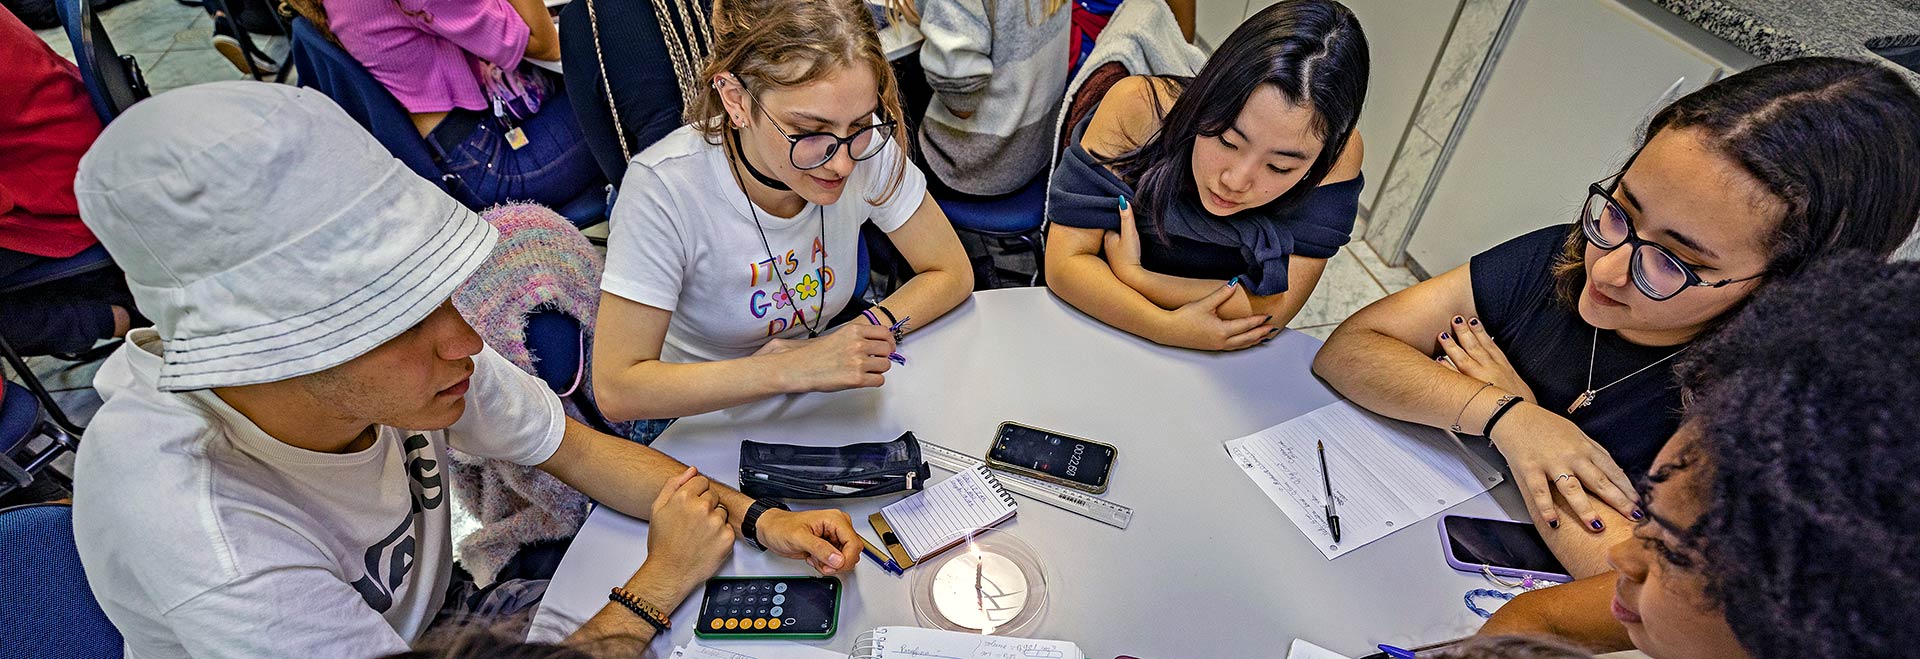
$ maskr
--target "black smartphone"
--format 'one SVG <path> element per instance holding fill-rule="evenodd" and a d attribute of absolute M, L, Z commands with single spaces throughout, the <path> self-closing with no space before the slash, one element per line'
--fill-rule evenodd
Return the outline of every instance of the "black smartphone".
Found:
<path fill-rule="evenodd" d="M 1449 515 L 1442 518 L 1442 533 L 1449 564 L 1458 570 L 1477 573 L 1483 568 L 1497 575 L 1523 578 L 1528 576 L 1561 582 L 1571 581 L 1568 572 L 1551 552 L 1532 524 L 1503 520 Z"/>
<path fill-rule="evenodd" d="M 695 634 L 704 638 L 790 638 L 823 639 L 832 637 L 836 631 L 841 584 L 837 577 L 715 577 L 708 580 Z"/>
<path fill-rule="evenodd" d="M 1008 421 L 1000 425 L 985 462 L 991 467 L 1098 494 L 1106 491 L 1110 474 L 1118 451 L 1111 445 Z"/>

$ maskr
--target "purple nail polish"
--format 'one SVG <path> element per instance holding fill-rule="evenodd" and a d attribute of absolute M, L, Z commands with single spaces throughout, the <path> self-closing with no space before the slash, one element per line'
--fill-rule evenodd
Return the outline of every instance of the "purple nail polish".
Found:
<path fill-rule="evenodd" d="M 1453 324 L 1458 324 L 1462 323 L 1464 319 L 1460 316 L 1456 315 L 1453 319 Z"/>
<path fill-rule="evenodd" d="M 1473 326 L 1479 326 L 1479 322 L 1477 318 L 1469 319 L 1469 324 Z"/>
<path fill-rule="evenodd" d="M 1548 524 L 1551 529 L 1557 529 L 1559 525 L 1559 520 L 1555 519 L 1556 520 L 1550 520 Z"/>
<path fill-rule="evenodd" d="M 1598 520 L 1594 520 L 1589 523 L 1590 528 L 1591 528 L 1595 531 L 1599 531 L 1603 529 L 1602 523 Z"/>
<path fill-rule="evenodd" d="M 1632 520 L 1637 521 L 1642 521 L 1645 517 L 1642 511 L 1636 509 L 1631 512 L 1630 516 Z"/>
<path fill-rule="evenodd" d="M 1439 336 L 1441 340 L 1451 340 L 1449 333 L 1443 333 Z"/>

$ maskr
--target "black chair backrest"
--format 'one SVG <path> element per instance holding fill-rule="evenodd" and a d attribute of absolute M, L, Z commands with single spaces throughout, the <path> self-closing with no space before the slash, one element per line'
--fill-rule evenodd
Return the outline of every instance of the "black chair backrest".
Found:
<path fill-rule="evenodd" d="M 622 179 L 630 154 L 637 154 L 683 124 L 682 81 L 676 73 L 672 50 L 664 35 L 670 31 L 679 50 L 690 58 L 690 69 L 705 63 L 704 49 L 711 39 L 706 31 L 708 3 L 695 0 L 662 0 L 658 3 L 599 0 L 574 0 L 562 11 L 559 22 L 565 83 L 574 111 L 590 150 L 606 176 L 617 186 Z M 606 81 L 601 77 L 602 66 L 616 81 L 611 95 L 616 103 L 621 130 L 615 128 Z M 665 32 L 655 7 L 656 3 L 674 13 Z M 619 136 L 623 129 L 627 143 L 623 154 Z M 599 21 L 595 35 L 594 17 Z"/>
<path fill-rule="evenodd" d="M 140 67 L 133 56 L 118 54 L 104 28 L 96 18 L 90 0 L 56 0 L 56 7 L 74 52 L 76 62 L 96 112 L 104 123 L 109 122 L 136 102 L 149 97 L 150 93 Z"/>

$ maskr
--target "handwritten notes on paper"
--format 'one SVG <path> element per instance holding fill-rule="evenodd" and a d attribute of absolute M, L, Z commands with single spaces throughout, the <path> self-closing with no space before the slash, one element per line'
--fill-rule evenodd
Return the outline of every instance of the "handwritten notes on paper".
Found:
<path fill-rule="evenodd" d="M 1472 454 L 1443 431 L 1377 416 L 1343 400 L 1254 434 L 1226 442 L 1227 453 L 1318 548 L 1330 560 L 1488 490 L 1503 480 L 1501 473 Z M 1342 542 L 1334 543 L 1324 517 L 1325 494 L 1315 442 L 1323 442 L 1342 531 Z"/>
<path fill-rule="evenodd" d="M 912 627 L 883 627 L 873 631 L 874 651 L 869 655 L 861 655 L 861 659 L 869 656 L 875 659 L 1079 659 L 1083 657 L 1076 645 L 1070 642 L 985 635 Z"/>

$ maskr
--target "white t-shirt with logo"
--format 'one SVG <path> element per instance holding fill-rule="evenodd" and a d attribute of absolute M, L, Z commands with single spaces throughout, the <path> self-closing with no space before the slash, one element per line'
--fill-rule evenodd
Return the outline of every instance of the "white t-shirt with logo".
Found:
<path fill-rule="evenodd" d="M 107 616 L 123 635 L 128 658 L 225 657 L 371 657 L 405 651 L 439 611 L 452 570 L 447 448 L 528 465 L 545 462 L 558 447 L 566 424 L 559 402 L 544 385 L 488 348 L 477 356 L 462 419 L 445 431 L 418 432 L 382 426 L 370 448 L 345 455 L 307 451 L 275 440 L 211 392 L 167 393 L 156 388 L 162 340 L 151 330 L 136 330 L 95 376 L 103 401 L 76 458 L 74 532 L 89 584 Z"/>
<path fill-rule="evenodd" d="M 663 361 L 683 363 L 732 359 L 750 355 L 773 338 L 805 337 L 807 324 L 819 328 L 847 306 L 858 274 L 859 227 L 868 221 L 889 234 L 907 222 L 925 198 L 925 176 L 908 164 L 896 192 L 879 207 L 866 202 L 884 192 L 901 152 L 897 142 L 889 142 L 879 154 L 856 165 L 837 203 L 823 207 L 809 203 L 793 218 L 779 218 L 753 206 L 731 174 L 723 145 L 710 143 L 691 125 L 677 129 L 635 157 L 628 169 L 612 214 L 603 290 L 626 299 L 673 313 L 662 349 Z"/>

